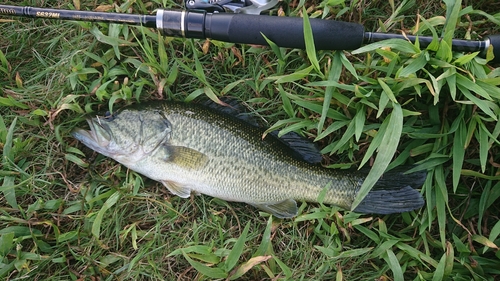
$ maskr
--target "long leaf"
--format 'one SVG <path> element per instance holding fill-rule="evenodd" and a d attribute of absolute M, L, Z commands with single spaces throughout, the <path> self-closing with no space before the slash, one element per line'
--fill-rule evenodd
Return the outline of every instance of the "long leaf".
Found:
<path fill-rule="evenodd" d="M 393 106 L 393 110 L 388 118 L 390 118 L 386 132 L 383 137 L 379 147 L 379 151 L 377 155 L 372 168 L 363 183 L 350 209 L 355 209 L 368 193 L 385 171 L 396 152 L 399 142 L 403 125 L 403 113 L 400 105 L 395 103 Z"/>
<path fill-rule="evenodd" d="M 488 134 L 489 132 L 481 120 L 479 124 L 480 125 L 478 130 L 479 138 L 478 137 L 479 144 L 480 154 L 479 152 L 481 169 L 482 173 L 485 173 L 486 168 L 486 164 L 488 156 L 489 147 L 490 147 L 488 143 L 489 142 L 488 138 Z"/>
<path fill-rule="evenodd" d="M 13 248 L 14 243 L 13 242 L 15 235 L 15 233 L 14 232 L 10 232 L 8 233 L 7 233 L 0 235 L 0 258 L 3 258 L 7 256 L 14 247 Z"/>
<path fill-rule="evenodd" d="M 7 132 L 7 133 L 3 147 L 3 157 L 2 162 L 5 167 L 9 167 L 10 163 L 14 162 L 14 157 L 13 153 L 11 153 L 13 145 L 13 135 L 17 122 L 17 116 L 12 122 Z"/>
<path fill-rule="evenodd" d="M 394 279 L 396 281 L 404 281 L 404 278 L 402 269 L 396 256 L 392 250 L 388 249 L 386 252 L 387 256 L 385 259 L 391 269 L 393 273 Z"/>
<path fill-rule="evenodd" d="M 241 235 L 237 240 L 233 247 L 233 248 L 229 254 L 225 263 L 225 268 L 226 272 L 229 272 L 237 263 L 244 249 L 245 242 L 247 237 L 250 225 L 250 222 L 248 222 L 243 231 Z"/>
<path fill-rule="evenodd" d="M 454 192 L 456 192 L 458 185 L 465 154 L 465 147 L 466 135 L 467 135 L 465 122 L 461 119 L 459 126 L 457 130 L 454 135 L 453 148 L 452 152 L 453 166 L 453 174 L 452 179 Z"/>
<path fill-rule="evenodd" d="M 304 7 L 302 12 L 303 16 L 303 23 L 304 29 L 303 27 L 305 45 L 308 58 L 316 71 L 316 72 L 321 73 L 318 60 L 317 57 L 316 52 L 313 35 L 311 25 L 305 7 Z"/>
<path fill-rule="evenodd" d="M 195 261 L 189 257 L 186 253 L 182 252 L 182 253 L 184 257 L 189 263 L 192 266 L 200 273 L 208 277 L 216 279 L 225 278 L 226 278 L 228 274 L 223 270 L 220 268 L 213 268 L 199 262 Z"/>
<path fill-rule="evenodd" d="M 272 222 L 273 216 L 269 216 L 267 223 L 266 229 L 264 231 L 262 235 L 262 241 L 254 255 L 255 256 L 263 256 L 267 254 L 271 254 L 267 251 L 270 249 L 273 250 L 269 246 L 271 242 L 271 234 Z"/>
<path fill-rule="evenodd" d="M 489 102 L 478 98 L 471 93 L 468 88 L 461 86 L 463 85 L 458 85 L 459 90 L 461 91 L 463 95 L 480 108 L 482 111 L 495 120 L 498 120 L 495 114 L 492 110 L 489 105 L 491 104 L 493 107 L 494 103 Z"/>
<path fill-rule="evenodd" d="M 445 249 L 446 237 L 446 232 L 445 234 L 446 226 L 446 207 L 448 203 L 448 192 L 446 188 L 445 177 L 442 165 L 435 167 L 434 173 L 436 186 L 435 190 L 436 202 L 436 209 L 438 221 L 438 225 L 441 242 L 443 249 Z"/>
<path fill-rule="evenodd" d="M 432 281 L 438 281 L 443 280 L 445 267 L 446 263 L 446 254 L 447 253 L 443 254 L 433 275 L 433 277 Z"/>
<path fill-rule="evenodd" d="M 97 214 L 92 226 L 92 233 L 95 237 L 99 237 L 101 225 L 104 215 L 108 209 L 112 207 L 117 202 L 120 197 L 120 192 L 116 191 L 112 194 L 111 194 Z"/>
<path fill-rule="evenodd" d="M 417 58 L 413 60 L 410 64 L 403 68 L 399 74 L 400 77 L 406 77 L 417 72 L 417 71 L 421 69 L 427 64 L 427 60 L 425 54 L 427 53 L 423 52 L 425 53 L 420 53 Z"/>
<path fill-rule="evenodd" d="M 14 162 L 13 141 L 13 136 L 14 132 L 17 122 L 17 117 L 15 117 L 8 130 L 3 148 L 3 156 L 2 163 L 4 167 L 8 168 Z M 13 208 L 17 210 L 19 209 L 18 202 L 17 204 L 16 190 L 14 187 L 15 177 L 11 176 L 5 176 L 1 187 L 4 187 L 2 192 L 5 199 L 9 205 Z"/>
<path fill-rule="evenodd" d="M 457 23 L 459 18 L 459 14 L 461 9 L 461 5 L 462 1 L 460 0 L 443 0 L 443 2 L 445 2 L 447 10 L 446 11 L 446 21 L 444 34 L 443 39 L 451 48 L 452 41 L 456 28 Z"/>
<path fill-rule="evenodd" d="M 324 124 L 326 119 L 333 93 L 337 87 L 331 86 L 326 86 L 325 94 L 321 116 L 317 128 L 318 132 L 322 132 Z M 331 69 L 329 74 L 328 81 L 338 81 L 342 72 L 342 67 L 340 61 L 340 57 L 339 52 L 335 52 L 333 61 Z"/>
<path fill-rule="evenodd" d="M 495 241 L 498 237 L 500 234 L 500 221 L 497 221 L 495 225 L 491 229 L 488 239 L 490 241 Z M 486 252 L 487 248 L 485 248 L 484 252 Z"/>
<path fill-rule="evenodd" d="M 270 259 L 273 256 L 268 255 L 266 256 L 257 256 L 252 258 L 246 262 L 241 265 L 236 271 L 229 279 L 232 280 L 236 280 L 247 272 L 252 268 L 257 265 Z"/>
<path fill-rule="evenodd" d="M 408 41 L 401 39 L 387 39 L 389 40 L 385 40 L 378 42 L 372 43 L 352 51 L 353 54 L 359 54 L 372 51 L 383 48 L 387 48 L 387 47 L 407 53 L 412 54 L 419 52 L 418 48 L 416 48 L 413 44 Z"/>
<path fill-rule="evenodd" d="M 387 133 L 387 128 L 389 124 L 390 118 L 386 118 L 386 119 L 381 125 L 377 133 L 370 144 L 359 166 L 362 167 L 365 165 L 372 156 L 374 152 L 378 149 L 382 142 L 384 137 Z"/>
<path fill-rule="evenodd" d="M 352 137 L 355 133 L 355 122 L 353 121 L 351 121 L 348 126 L 345 132 L 341 138 L 337 143 L 331 150 L 330 153 L 332 154 L 343 147 Z M 329 146 L 328 145 L 325 149 L 329 148 Z"/>

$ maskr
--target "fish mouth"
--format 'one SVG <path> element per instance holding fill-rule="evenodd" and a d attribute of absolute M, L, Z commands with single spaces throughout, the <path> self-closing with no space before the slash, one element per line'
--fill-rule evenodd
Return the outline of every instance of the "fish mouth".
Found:
<path fill-rule="evenodd" d="M 89 124 L 90 130 L 85 130 L 80 128 L 76 128 L 71 134 L 78 140 L 90 148 L 101 153 L 106 149 L 110 143 L 112 139 L 111 135 L 101 124 L 100 120 L 96 118 L 87 119 L 87 123 Z"/>

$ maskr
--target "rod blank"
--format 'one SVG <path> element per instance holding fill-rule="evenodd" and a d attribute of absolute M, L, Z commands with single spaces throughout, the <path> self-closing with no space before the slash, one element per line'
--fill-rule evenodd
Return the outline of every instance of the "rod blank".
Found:
<path fill-rule="evenodd" d="M 68 10 L 44 8 L 40 8 L 25 6 L 24 7 L 7 5 L 0 5 L 0 15 L 21 16 L 21 17 L 42 18 L 67 20 L 84 21 L 101 22 L 120 23 L 124 24 L 141 25 L 148 27 L 156 28 L 156 16 L 131 14 L 130 14 L 99 12 L 93 12 L 73 10 Z"/>

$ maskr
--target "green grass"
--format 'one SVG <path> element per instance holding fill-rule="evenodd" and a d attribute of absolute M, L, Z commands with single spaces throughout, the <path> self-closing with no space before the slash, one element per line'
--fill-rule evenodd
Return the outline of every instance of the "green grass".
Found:
<path fill-rule="evenodd" d="M 497 280 L 500 275 L 500 222 L 499 218 L 500 176 L 500 112 L 499 67 L 473 55 L 454 53 L 443 43 L 427 50 L 399 41 L 384 49 L 372 44 L 354 52 L 309 51 L 252 47 L 212 41 L 163 38 L 153 30 L 128 26 L 24 19 L 0 17 L 0 145 L 2 152 L 0 176 L 0 280 L 61 280 L 152 280 L 201 280 L 235 278 L 251 280 Z M 84 116 L 99 110 L 115 109 L 133 102 L 160 99 L 191 100 L 207 97 L 214 99 L 222 95 L 238 97 L 274 129 L 297 131 L 318 142 L 325 155 L 325 164 L 337 168 L 376 164 L 373 176 L 384 168 L 412 164 L 429 172 L 422 190 L 427 205 L 421 210 L 400 215 L 380 216 L 360 215 L 331 206 L 301 203 L 299 217 L 280 221 L 245 204 L 227 202 L 206 196 L 197 196 L 187 200 L 173 196 L 162 186 L 84 147 L 69 135 L 72 129 L 84 125 Z M 323 17 L 362 23 L 368 31 L 413 32 L 417 23 L 423 35 L 442 34 L 446 37 L 481 39 L 486 35 L 499 33 L 500 5 L 494 1 L 462 1 L 462 10 L 451 5 L 457 1 L 418 0 L 397 2 L 396 1 L 283 1 L 283 9 L 288 15 L 299 16 L 305 7 L 310 18 Z M 134 13 L 147 13 L 158 7 L 179 8 L 173 1 L 123 1 L 114 9 L 121 12 L 131 8 Z M 52 7 L 72 9 L 78 3 L 81 10 L 95 10 L 95 1 L 51 1 Z M 12 4 L 38 6 L 39 1 L 8 2 Z"/>

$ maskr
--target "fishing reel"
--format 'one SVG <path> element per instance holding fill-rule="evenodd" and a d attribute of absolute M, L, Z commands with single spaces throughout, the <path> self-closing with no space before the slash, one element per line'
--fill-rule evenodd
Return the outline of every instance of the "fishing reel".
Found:
<path fill-rule="evenodd" d="M 273 8 L 278 4 L 278 0 L 186 0 L 185 3 L 186 9 L 191 10 L 202 10 L 211 13 L 222 13 L 227 12 L 231 13 L 254 14 L 259 15 L 264 11 L 269 10 Z"/>

